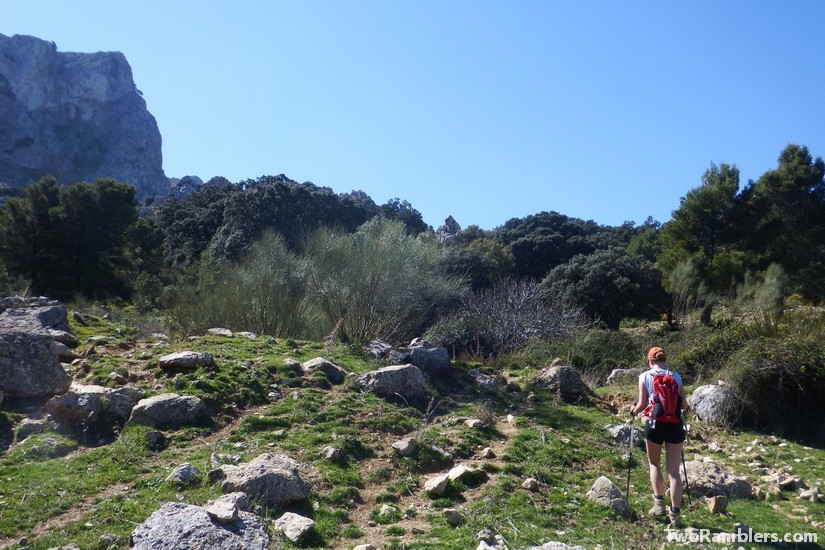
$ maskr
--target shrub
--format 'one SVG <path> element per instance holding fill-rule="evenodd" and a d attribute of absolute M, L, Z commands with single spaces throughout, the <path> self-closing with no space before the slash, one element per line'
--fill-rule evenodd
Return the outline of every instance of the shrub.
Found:
<path fill-rule="evenodd" d="M 434 343 L 450 348 L 455 356 L 461 353 L 467 353 L 475 356 L 492 357 L 521 347 L 531 340 L 543 340 L 560 337 L 587 324 L 586 318 L 580 309 L 562 301 L 553 302 L 547 301 L 539 284 L 533 281 L 508 279 L 500 282 L 491 289 L 475 293 L 454 313 L 440 320 L 427 332 L 426 337 Z"/>

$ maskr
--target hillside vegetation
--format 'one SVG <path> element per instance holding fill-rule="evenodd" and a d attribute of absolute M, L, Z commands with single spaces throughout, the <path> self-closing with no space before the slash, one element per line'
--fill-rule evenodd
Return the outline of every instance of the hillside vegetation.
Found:
<path fill-rule="evenodd" d="M 382 398 L 359 390 L 355 376 L 382 366 L 357 344 L 322 343 L 246 335 L 202 335 L 168 342 L 146 318 L 115 310 L 106 321 L 101 310 L 81 310 L 86 326 L 73 322 L 72 329 L 82 341 L 93 336 L 95 354 L 73 365 L 71 372 L 78 381 L 118 387 L 118 377 L 153 394 L 172 392 L 200 396 L 207 404 L 210 419 L 196 426 L 164 430 L 164 444 L 150 445 L 146 426 L 129 426 L 110 436 L 46 432 L 25 437 L 15 436 L 24 418 L 43 416 L 42 402 L 7 400 L 0 415 L 5 447 L 0 458 L 0 540 L 11 547 L 50 548 L 73 543 L 82 548 L 125 548 L 131 531 L 167 500 L 202 505 L 221 493 L 220 485 L 206 478 L 215 456 L 220 462 L 245 462 L 262 453 L 285 454 L 299 461 L 304 476 L 314 484 L 306 501 L 283 507 L 259 507 L 258 514 L 273 520 L 289 509 L 314 519 L 315 527 L 296 543 L 272 533 L 277 548 L 348 548 L 369 542 L 381 548 L 475 548 L 483 528 L 501 536 L 510 548 L 523 548 L 553 540 L 591 547 L 659 548 L 668 539 L 664 524 L 645 515 L 650 500 L 644 454 L 638 448 L 633 453 L 629 495 L 634 517 L 621 517 L 584 497 L 598 476 L 606 476 L 624 490 L 628 471 L 627 443 L 616 443 L 605 426 L 628 422 L 617 410 L 635 398 L 635 385 L 600 387 L 582 404 L 569 404 L 532 384 L 533 377 L 556 351 L 594 378 L 610 366 L 638 367 L 637 349 L 662 333 L 612 335 L 605 331 L 581 331 L 549 348 L 535 348 L 510 357 L 507 364 L 455 362 L 452 373 L 427 379 L 425 396 L 415 402 Z M 779 471 L 800 477 L 808 486 L 825 487 L 825 451 L 761 432 L 727 430 L 692 422 L 686 459 L 706 457 L 757 485 L 767 486 L 761 476 Z M 712 514 L 697 495 L 683 513 L 689 525 L 714 532 L 730 532 L 741 521 L 762 532 L 824 534 L 822 503 L 803 500 L 792 490 L 759 499 L 733 499 L 726 515 Z M 158 369 L 158 358 L 178 350 L 209 351 L 218 366 L 175 375 Z M 429 497 L 423 489 L 426 478 L 465 462 L 481 469 L 476 476 L 451 483 L 441 497 Z M 303 362 L 321 355 L 352 373 L 342 384 L 332 384 L 322 375 L 302 374 L 283 360 Z M 202 474 L 186 485 L 165 480 L 174 467 L 184 463 L 195 465 Z M 701 357 L 695 342 L 668 341 L 677 362 Z M 411 435 L 421 444 L 417 453 L 405 458 L 393 450 L 392 443 Z M 473 368 L 503 381 L 489 389 L 476 383 Z M 443 509 L 456 507 L 463 517 L 457 527 L 446 522 Z M 343 456 L 332 461 L 321 454 L 326 445 L 341 449 Z M 532 491 L 521 487 L 529 477 L 538 483 Z M 380 514 L 383 505 L 392 505 L 392 511 Z M 472 428 L 469 419 L 481 420 Z"/>

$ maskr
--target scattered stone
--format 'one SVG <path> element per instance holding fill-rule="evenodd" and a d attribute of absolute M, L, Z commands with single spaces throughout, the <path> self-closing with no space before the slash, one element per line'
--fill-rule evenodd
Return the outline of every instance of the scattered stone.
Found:
<path fill-rule="evenodd" d="M 321 357 L 317 357 L 302 364 L 301 367 L 304 373 L 308 374 L 316 370 L 323 372 L 329 381 L 335 384 L 339 384 L 343 382 L 346 377 L 347 373 L 344 369 L 336 365 Z"/>
<path fill-rule="evenodd" d="M 246 494 L 242 492 L 231 492 L 223 495 L 209 502 L 208 505 L 216 503 L 227 503 L 241 511 L 251 511 L 252 502 Z"/>
<path fill-rule="evenodd" d="M 495 544 L 495 535 L 493 531 L 488 528 L 484 528 L 476 534 L 476 538 L 478 541 L 485 542 L 489 544 Z"/>
<path fill-rule="evenodd" d="M 470 428 L 472 429 L 483 426 L 483 421 L 479 419 L 475 418 L 471 418 L 473 419 L 469 419 L 465 420 L 465 425 Z"/>
<path fill-rule="evenodd" d="M 297 373 L 301 373 L 302 369 L 301 368 L 301 363 L 291 358 L 285 358 L 283 361 L 284 366 L 285 366 L 297 374 Z"/>
<path fill-rule="evenodd" d="M 421 370 L 412 364 L 406 364 L 386 367 L 363 374 L 359 379 L 359 385 L 362 390 L 378 394 L 384 397 L 392 397 L 417 398 L 423 394 L 423 375 Z"/>
<path fill-rule="evenodd" d="M 127 424 L 144 424 L 159 427 L 169 426 L 176 427 L 191 424 L 207 416 L 206 406 L 200 398 L 192 396 L 181 396 L 173 393 L 159 395 L 140 400 L 133 408 Z"/>
<path fill-rule="evenodd" d="M 539 483 L 536 478 L 530 477 L 525 480 L 521 485 L 522 488 L 527 490 L 531 492 L 539 492 Z"/>
<path fill-rule="evenodd" d="M 101 428 L 108 428 L 112 427 L 99 425 L 105 415 L 109 419 L 121 424 L 128 419 L 133 409 L 145 394 L 141 389 L 133 387 L 124 387 L 115 389 L 94 385 L 85 385 L 74 381 L 65 394 L 53 397 L 46 404 L 46 410 L 65 428 L 72 430 L 80 430 L 92 427 Z"/>
<path fill-rule="evenodd" d="M 322 449 L 321 454 L 327 459 L 335 462 L 341 460 L 343 457 L 343 453 L 341 449 L 330 446 L 327 446 Z"/>
<path fill-rule="evenodd" d="M 388 516 L 398 512 L 398 509 L 388 504 L 383 504 L 379 511 L 379 515 L 384 516 Z"/>
<path fill-rule="evenodd" d="M 632 509 L 621 491 L 611 480 L 604 476 L 600 476 L 596 481 L 589 491 L 585 494 L 587 498 L 602 505 L 623 516 L 630 516 L 632 513 Z"/>
<path fill-rule="evenodd" d="M 353 550 L 378 550 L 378 547 L 375 546 L 371 544 L 364 544 L 360 545 L 353 546 Z"/>
<path fill-rule="evenodd" d="M 229 338 L 233 337 L 233 333 L 230 329 L 222 328 L 211 328 L 207 330 L 207 334 L 215 336 L 229 337 Z"/>
<path fill-rule="evenodd" d="M 514 415 L 510 414 L 509 413 L 506 417 L 505 421 L 509 424 L 512 425 L 514 425 L 516 421 L 516 417 Z"/>
<path fill-rule="evenodd" d="M 569 546 L 564 543 L 553 541 L 547 542 L 539 546 L 535 546 L 524 549 L 525 550 L 584 550 L 584 548 L 580 546 Z"/>
<path fill-rule="evenodd" d="M 737 498 L 750 498 L 752 490 L 751 486 L 744 478 L 725 472 L 716 463 L 693 460 L 685 463 L 685 467 L 691 491 L 698 496 L 709 496 L 724 495 L 730 499 Z"/>
<path fill-rule="evenodd" d="M 452 508 L 447 508 L 443 510 L 443 514 L 445 521 L 449 524 L 453 526 L 457 526 L 462 523 L 464 518 L 462 513 L 456 509 Z"/>
<path fill-rule="evenodd" d="M 184 463 L 184 464 L 177 466 L 166 479 L 167 482 L 171 482 L 183 485 L 192 482 L 200 476 L 200 471 L 195 467 L 188 463 Z"/>
<path fill-rule="evenodd" d="M 496 455 L 492 448 L 488 447 L 486 447 L 481 451 L 479 456 L 483 459 L 488 460 L 496 458 Z"/>
<path fill-rule="evenodd" d="M 723 495 L 716 495 L 718 496 L 709 497 L 706 502 L 707 502 L 708 509 L 711 513 L 716 514 L 725 514 L 727 510 L 728 498 Z"/>
<path fill-rule="evenodd" d="M 214 368 L 216 365 L 214 359 L 210 353 L 206 352 L 183 351 L 161 357 L 158 361 L 158 366 L 165 371 L 190 371 L 195 370 L 200 367 L 209 368 Z"/>
<path fill-rule="evenodd" d="M 475 384 L 481 387 L 489 389 L 500 388 L 506 385 L 503 379 L 498 376 L 491 376 L 483 374 L 479 369 L 471 369 L 467 374 L 473 379 Z"/>
<path fill-rule="evenodd" d="M 424 486 L 424 491 L 431 497 L 438 497 L 442 495 L 446 489 L 450 480 L 449 473 L 442 473 L 426 480 Z"/>
<path fill-rule="evenodd" d="M 222 489 L 225 493 L 239 491 L 245 493 L 250 499 L 276 506 L 305 499 L 311 485 L 303 480 L 298 472 L 299 464 L 291 458 L 281 455 L 262 454 L 248 463 L 237 465 L 223 465 L 218 470 L 223 474 Z"/>
<path fill-rule="evenodd" d="M 448 477 L 450 481 L 458 480 L 466 482 L 475 479 L 487 477 L 487 473 L 481 469 L 473 466 L 462 464 L 454 467 L 447 473 Z"/>
<path fill-rule="evenodd" d="M 631 433 L 631 428 L 627 423 L 604 426 L 612 438 L 621 446 L 628 446 Z M 633 422 L 633 437 L 634 445 L 639 448 L 645 448 L 644 429 L 639 425 Z"/>
<path fill-rule="evenodd" d="M 402 456 L 407 457 L 414 455 L 418 448 L 418 444 L 416 440 L 412 438 L 406 438 L 396 442 L 392 444 L 392 448 L 399 454 Z"/>
<path fill-rule="evenodd" d="M 538 388 L 545 389 L 559 396 L 564 402 L 571 403 L 580 403 L 587 400 L 587 390 L 578 372 L 573 367 L 558 365 L 546 368 L 539 372 L 533 380 L 533 384 Z"/>
<path fill-rule="evenodd" d="M 236 550 L 241 547 L 247 550 L 264 550 L 270 545 L 266 527 L 256 515 L 246 512 L 239 512 L 237 519 L 233 522 L 223 524 L 214 522 L 208 512 L 203 507 L 173 502 L 168 502 L 155 512 L 132 532 L 128 545 L 138 550 L 154 550 L 164 548 L 208 548 L 212 550 Z"/>
<path fill-rule="evenodd" d="M 808 500 L 814 503 L 818 503 L 822 498 L 822 494 L 816 486 L 806 489 L 800 489 L 799 495 L 801 499 Z"/>
<path fill-rule="evenodd" d="M 274 522 L 274 526 L 276 530 L 282 531 L 287 538 L 294 542 L 298 541 L 301 537 L 311 530 L 315 526 L 315 522 L 311 519 L 291 512 L 285 512 L 279 519 Z"/>

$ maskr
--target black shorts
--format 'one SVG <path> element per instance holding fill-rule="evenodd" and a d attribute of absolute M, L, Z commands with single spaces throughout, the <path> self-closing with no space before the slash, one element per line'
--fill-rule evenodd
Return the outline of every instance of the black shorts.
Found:
<path fill-rule="evenodd" d="M 685 442 L 685 431 L 682 423 L 657 423 L 652 429 L 650 422 L 645 422 L 645 438 L 654 443 L 661 445 L 666 442 L 675 444 Z"/>

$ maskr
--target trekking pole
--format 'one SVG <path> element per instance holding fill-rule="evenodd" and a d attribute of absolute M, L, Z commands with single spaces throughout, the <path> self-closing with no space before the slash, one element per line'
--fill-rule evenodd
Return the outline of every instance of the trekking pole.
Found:
<path fill-rule="evenodd" d="M 629 504 L 630 476 L 631 478 L 632 452 L 633 446 L 634 426 L 634 417 L 631 415 L 629 422 L 629 427 L 630 431 L 629 436 L 628 464 L 627 486 L 626 491 L 626 498 Z"/>
<path fill-rule="evenodd" d="M 689 482 L 687 474 L 685 459 L 684 448 L 684 444 L 681 452 L 682 456 L 683 473 L 684 472 L 687 495 L 689 507 L 693 506 L 692 505 Z M 687 425 L 684 426 L 686 437 L 686 443 L 687 441 L 687 435 L 688 431 L 687 429 Z"/>

